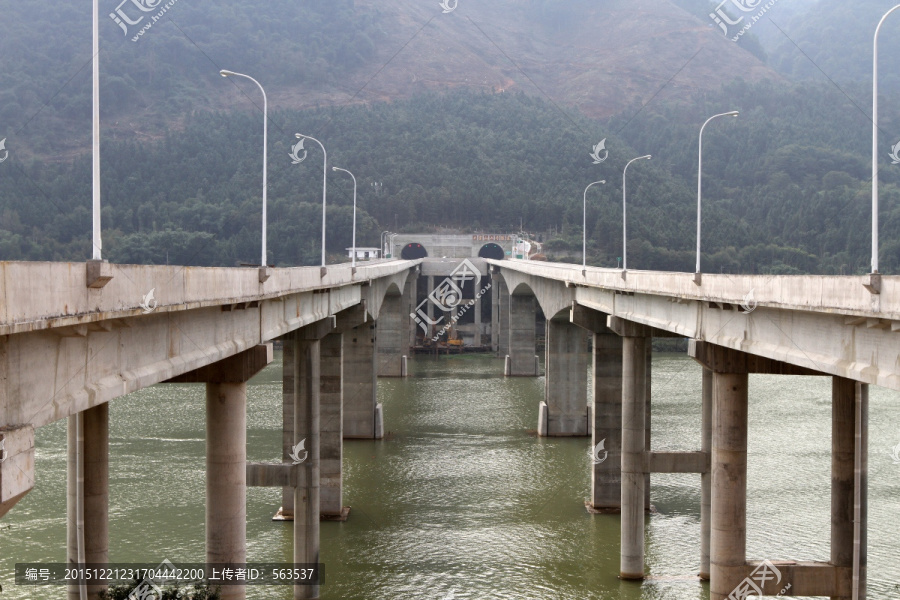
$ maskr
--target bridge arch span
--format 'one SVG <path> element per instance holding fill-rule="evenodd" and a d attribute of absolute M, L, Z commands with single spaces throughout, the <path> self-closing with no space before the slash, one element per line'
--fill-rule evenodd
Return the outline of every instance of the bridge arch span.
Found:
<path fill-rule="evenodd" d="M 569 310 L 575 300 L 575 289 L 566 287 L 563 282 L 533 277 L 516 271 L 501 269 L 500 274 L 506 283 L 511 295 L 531 295 L 535 297 L 541 309 L 548 320 L 558 316 L 561 312 Z"/>

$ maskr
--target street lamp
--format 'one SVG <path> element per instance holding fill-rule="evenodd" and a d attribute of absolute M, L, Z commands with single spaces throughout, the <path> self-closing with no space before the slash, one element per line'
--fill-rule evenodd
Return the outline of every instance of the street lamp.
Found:
<path fill-rule="evenodd" d="M 326 214 L 327 192 L 327 153 L 323 144 L 318 140 L 310 136 L 297 133 L 295 138 L 302 139 L 308 139 L 318 144 L 323 151 L 324 158 L 323 171 L 323 189 L 322 212 L 322 231 L 321 254 L 321 266 L 323 270 L 323 275 L 326 264 Z"/>
<path fill-rule="evenodd" d="M 899 9 L 900 5 L 896 5 L 885 14 L 879 22 L 874 35 L 873 70 L 873 130 L 872 185 L 872 251 L 871 264 L 872 272 L 868 289 L 874 293 L 880 293 L 880 282 L 878 258 L 879 211 L 879 199 L 878 195 L 879 185 L 878 154 L 879 156 L 878 136 L 878 38 L 882 25 L 890 14 Z"/>
<path fill-rule="evenodd" d="M 264 118 L 263 165 L 262 228 L 262 244 L 260 270 L 260 283 L 268 279 L 267 260 L 267 127 L 268 123 L 267 116 L 267 97 L 263 86 L 255 79 L 247 75 L 223 69 L 219 72 L 222 77 L 242 77 L 248 79 L 257 85 L 262 92 L 264 103 Z"/>
<path fill-rule="evenodd" d="M 354 187 L 353 206 L 353 218 L 352 241 L 352 261 L 351 265 L 355 273 L 356 263 L 356 227 L 357 205 L 357 182 L 355 176 L 348 170 L 337 167 L 331 167 L 334 172 L 340 171 L 349 174 L 353 180 Z"/>
<path fill-rule="evenodd" d="M 588 189 L 595 185 L 601 184 L 605 184 L 607 182 L 604 180 L 592 183 L 588 185 L 584 192 L 584 207 L 583 230 L 583 275 L 586 271 L 586 197 Z"/>
<path fill-rule="evenodd" d="M 94 0 L 92 16 L 93 28 L 92 93 L 92 155 L 93 159 L 92 166 L 92 203 L 93 213 L 92 217 L 93 239 L 93 246 L 92 259 L 98 261 L 102 260 L 101 215 L 100 176 L 100 139 L 99 54 L 99 33 L 98 0 Z"/>
<path fill-rule="evenodd" d="M 622 277 L 624 278 L 627 271 L 627 200 L 626 178 L 628 167 L 637 160 L 649 160 L 653 157 L 650 155 L 646 155 L 635 158 L 628 162 L 625 167 L 623 173 L 623 250 Z"/>
<path fill-rule="evenodd" d="M 706 126 L 713 120 L 720 117 L 730 116 L 735 118 L 739 116 L 739 111 L 732 111 L 715 115 L 706 120 L 700 130 L 699 143 L 698 182 L 697 224 L 697 249 L 695 273 L 694 280 L 695 284 L 700 285 L 701 281 L 701 217 L 702 195 L 702 163 L 703 155 L 702 151 L 703 135 Z"/>

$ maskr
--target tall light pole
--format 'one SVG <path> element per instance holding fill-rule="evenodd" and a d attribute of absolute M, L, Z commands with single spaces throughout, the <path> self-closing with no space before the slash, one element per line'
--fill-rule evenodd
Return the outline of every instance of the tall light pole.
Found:
<path fill-rule="evenodd" d="M 696 263 L 694 281 L 699 286 L 701 282 L 701 219 L 702 197 L 702 168 L 703 154 L 702 150 L 703 138 L 703 134 L 706 126 L 714 119 L 727 116 L 738 117 L 739 113 L 737 110 L 715 115 L 706 120 L 701 128 L 699 138 L 698 182 L 697 224 L 697 236 Z"/>
<path fill-rule="evenodd" d="M 879 154 L 878 135 L 878 37 L 882 26 L 889 15 L 900 8 L 900 5 L 896 5 L 885 14 L 879 22 L 874 35 L 873 48 L 873 146 L 872 169 L 872 241 L 871 272 L 872 276 L 869 289 L 875 293 L 880 293 L 880 281 L 878 281 L 879 269 L 878 258 L 879 243 L 878 239 L 879 233 L 879 175 L 878 160 Z"/>
<path fill-rule="evenodd" d="M 93 233 L 93 246 L 92 259 L 98 261 L 102 260 L 101 215 L 100 170 L 100 108 L 99 85 L 99 12 L 98 0 L 94 0 L 92 17 L 93 27 L 92 88 L 92 132 L 93 156 L 92 173 L 93 187 L 92 191 Z"/>
<path fill-rule="evenodd" d="M 595 185 L 601 184 L 605 184 L 607 182 L 604 180 L 592 183 L 588 185 L 584 192 L 584 205 L 583 228 L 583 275 L 586 271 L 586 197 L 588 189 Z"/>
<path fill-rule="evenodd" d="M 248 79 L 257 85 L 262 93 L 264 102 L 264 108 L 263 175 L 262 216 L 262 235 L 260 273 L 260 281 L 263 282 L 268 278 L 267 263 L 267 127 L 268 123 L 267 114 L 267 96 L 263 87 L 256 79 L 247 75 L 227 70 L 221 70 L 220 75 L 225 78 L 230 77 L 240 77 Z"/>
<path fill-rule="evenodd" d="M 322 231 L 321 254 L 321 266 L 324 271 L 326 264 L 326 215 L 327 193 L 327 152 L 324 146 L 320 141 L 313 137 L 297 133 L 295 138 L 302 139 L 308 139 L 318 144 L 322 150 L 324 158 L 323 169 L 323 189 L 322 212 Z"/>
<path fill-rule="evenodd" d="M 344 172 L 350 175 L 353 181 L 354 186 L 353 205 L 352 245 L 352 261 L 351 265 L 354 270 L 356 267 L 356 228 L 357 206 L 357 182 L 355 176 L 348 170 L 337 167 L 332 167 L 332 170 L 336 172 L 339 171 Z"/>
<path fill-rule="evenodd" d="M 646 155 L 635 158 L 628 162 L 625 167 L 623 173 L 623 252 L 622 273 L 623 279 L 627 271 L 627 196 L 626 179 L 628 167 L 637 160 L 649 160 L 653 157 L 650 155 Z"/>

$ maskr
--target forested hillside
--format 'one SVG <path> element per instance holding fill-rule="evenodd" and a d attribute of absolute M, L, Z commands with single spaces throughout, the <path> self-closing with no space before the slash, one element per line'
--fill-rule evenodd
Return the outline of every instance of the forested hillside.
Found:
<path fill-rule="evenodd" d="M 360 182 L 360 244 L 376 245 L 381 229 L 420 231 L 434 226 L 513 231 L 523 223 L 526 230 L 542 234 L 553 256 L 580 258 L 582 194 L 587 183 L 606 178 L 608 185 L 592 188 L 589 198 L 590 262 L 613 267 L 621 253 L 622 167 L 632 157 L 651 152 L 655 158 L 629 169 L 629 266 L 633 268 L 692 271 L 695 239 L 697 130 L 706 116 L 731 109 L 741 109 L 742 117 L 711 123 L 705 138 L 704 241 L 706 272 L 866 272 L 869 246 L 869 119 L 830 86 L 737 83 L 687 102 L 634 107 L 621 116 L 604 122 L 568 115 L 549 103 L 526 95 L 473 93 L 427 94 L 399 103 L 270 113 L 269 262 L 281 265 L 315 264 L 319 257 L 322 165 L 320 150 L 307 143 L 308 160 L 294 166 L 288 156 L 296 131 L 319 137 L 328 147 L 330 164 L 353 170 Z M 197 112 L 157 143 L 110 142 L 104 145 L 104 237 L 107 257 L 117 262 L 225 265 L 257 261 L 261 206 L 261 114 Z M 15 163 L 1 165 L 0 255 L 4 259 L 83 260 L 89 253 L 90 164 L 86 156 L 71 164 Z M 889 165 L 886 143 L 882 180 L 882 265 L 887 273 L 900 268 L 900 213 L 897 166 Z M 329 251 L 336 255 L 350 244 L 351 180 L 340 174 L 329 174 Z M 588 155 L 594 144 L 607 137 L 608 161 L 596 166 Z M 900 140 L 900 120 L 895 110 L 884 126 Z M 377 195 L 371 183 L 384 183 Z"/>

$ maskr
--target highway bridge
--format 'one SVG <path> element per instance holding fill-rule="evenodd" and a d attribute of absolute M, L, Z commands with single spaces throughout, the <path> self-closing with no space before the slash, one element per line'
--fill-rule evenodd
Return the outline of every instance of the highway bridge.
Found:
<path fill-rule="evenodd" d="M 851 600 L 865 598 L 866 568 L 868 385 L 900 390 L 900 277 L 703 275 L 590 268 L 563 264 L 474 258 L 394 260 L 319 268 L 255 269 L 60 263 L 2 262 L 0 271 L 0 517 L 8 511 L 35 485 L 34 429 L 68 418 L 68 554 L 70 562 L 109 563 L 109 401 L 151 385 L 169 382 L 206 383 L 207 445 L 207 563 L 246 563 L 246 486 L 273 486 L 285 490 L 279 517 L 293 520 L 295 563 L 319 563 L 319 519 L 347 517 L 341 499 L 341 440 L 380 438 L 385 430 L 376 396 L 377 377 L 404 377 L 406 356 L 418 332 L 451 322 L 464 307 L 477 306 L 478 334 L 490 335 L 490 346 L 505 358 L 507 377 L 538 376 L 536 323 L 539 313 L 546 319 L 545 399 L 535 410 L 540 436 L 592 436 L 592 446 L 603 442 L 608 458 L 594 465 L 589 511 L 621 513 L 621 578 L 644 578 L 644 531 L 651 473 L 698 473 L 702 490 L 701 576 L 710 580 L 711 600 L 729 599 L 748 580 L 768 595 L 777 595 L 773 580 L 754 576 L 771 564 L 748 561 L 746 550 L 747 425 L 749 374 L 761 373 L 833 377 L 832 548 L 818 563 L 775 563 L 793 596 L 823 596 Z M 651 448 L 651 338 L 687 337 L 691 356 L 703 366 L 701 447 L 689 452 L 653 452 Z M 247 381 L 272 361 L 274 340 L 284 343 L 284 434 L 281 464 L 248 464 L 246 446 Z M 317 586 L 295 586 L 295 598 L 317 598 Z M 245 598 L 242 586 L 227 586 L 226 598 Z M 587 398 L 589 365 L 593 364 L 593 396 Z M 296 465 L 297 447 L 309 454 Z M 479 322 L 482 312 L 490 313 L 490 325 Z"/>

